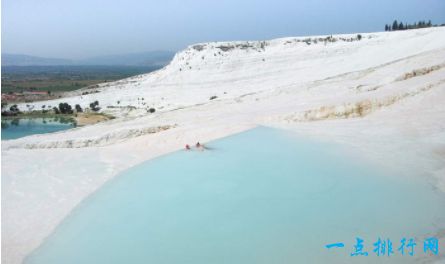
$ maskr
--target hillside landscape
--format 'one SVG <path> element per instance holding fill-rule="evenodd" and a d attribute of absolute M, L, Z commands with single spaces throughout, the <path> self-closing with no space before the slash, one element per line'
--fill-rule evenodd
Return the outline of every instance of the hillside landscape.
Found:
<path fill-rule="evenodd" d="M 445 26 L 402 31 L 284 38 L 262 41 L 231 41 L 194 44 L 176 54 L 171 62 L 160 70 L 73 91 L 59 99 L 16 104 L 22 112 L 57 106 L 61 103 L 77 104 L 89 112 L 92 103 L 97 101 L 101 113 L 116 117 L 106 122 L 55 133 L 30 136 L 2 142 L 3 176 L 3 244 L 2 261 L 19 264 L 27 254 L 37 247 L 70 212 L 81 201 L 117 174 L 143 161 L 183 148 L 186 143 L 206 142 L 259 126 L 267 126 L 291 130 L 311 138 L 345 144 L 378 165 L 409 173 L 418 170 L 439 189 L 445 191 L 445 106 Z"/>

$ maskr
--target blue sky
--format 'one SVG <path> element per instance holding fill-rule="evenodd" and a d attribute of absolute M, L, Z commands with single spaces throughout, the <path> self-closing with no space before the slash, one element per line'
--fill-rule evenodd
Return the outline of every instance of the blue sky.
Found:
<path fill-rule="evenodd" d="M 271 1 L 253 0 L 166 0 L 162 1 L 144 0 L 2 0 L 2 52 L 17 53 L 48 57 L 79 58 L 102 55 L 159 50 L 179 50 L 192 43 L 223 40 L 247 40 L 268 39 L 286 36 L 381 31 L 385 24 L 397 19 L 410 23 L 423 19 L 440 24 L 445 23 L 445 0 L 339 0 L 335 1 L 323 0 L 275 0 Z"/>

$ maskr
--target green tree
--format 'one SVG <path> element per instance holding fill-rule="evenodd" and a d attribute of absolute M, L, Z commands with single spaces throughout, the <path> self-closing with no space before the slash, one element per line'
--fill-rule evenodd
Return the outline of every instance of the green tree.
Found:
<path fill-rule="evenodd" d="M 392 28 L 393 32 L 394 31 L 398 30 L 398 23 L 396 19 L 393 23 Z"/>
<path fill-rule="evenodd" d="M 99 103 L 98 101 L 94 101 L 93 103 L 90 103 L 90 106 L 91 110 L 96 112 L 100 110 Z"/>
<path fill-rule="evenodd" d="M 72 114 L 73 112 L 71 105 L 70 105 L 67 103 L 60 103 L 59 106 L 59 111 L 63 114 Z"/>
<path fill-rule="evenodd" d="M 83 110 L 79 104 L 76 104 L 75 106 L 76 112 L 83 112 Z"/>
<path fill-rule="evenodd" d="M 18 107 L 15 103 L 15 105 L 13 105 L 10 107 L 10 111 L 14 113 L 20 112 L 19 111 Z"/>

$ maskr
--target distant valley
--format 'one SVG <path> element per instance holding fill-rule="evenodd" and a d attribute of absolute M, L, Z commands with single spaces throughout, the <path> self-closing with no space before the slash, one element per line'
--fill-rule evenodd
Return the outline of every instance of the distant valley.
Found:
<path fill-rule="evenodd" d="M 48 58 L 32 56 L 20 54 L 2 54 L 2 74 L 1 78 L 2 82 L 2 101 L 15 102 L 54 99 L 63 96 L 61 93 L 95 85 L 101 83 L 117 80 L 140 74 L 151 72 L 161 68 L 168 64 L 174 56 L 174 52 L 166 51 L 153 51 L 151 52 L 137 53 L 103 56 L 94 57 L 80 60 L 72 60 L 56 58 Z"/>
<path fill-rule="evenodd" d="M 103 56 L 99 56 L 83 59 L 74 60 L 57 58 L 49 58 L 19 54 L 2 53 L 1 65 L 4 66 L 64 66 L 83 65 L 118 66 L 164 66 L 170 62 L 176 52 L 170 51 L 152 51 L 148 52 L 134 53 L 111 55 Z"/>

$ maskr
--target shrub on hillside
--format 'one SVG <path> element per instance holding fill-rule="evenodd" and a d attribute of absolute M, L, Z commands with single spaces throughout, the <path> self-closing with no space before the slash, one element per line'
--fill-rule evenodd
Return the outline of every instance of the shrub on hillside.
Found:
<path fill-rule="evenodd" d="M 67 103 L 60 103 L 59 105 L 59 109 L 60 113 L 65 114 L 72 114 L 73 112 L 71 105 L 70 105 Z"/>
<path fill-rule="evenodd" d="M 79 104 L 76 104 L 75 106 L 76 112 L 83 112 L 83 110 Z"/>
<path fill-rule="evenodd" d="M 91 103 L 90 102 L 90 106 L 91 110 L 96 112 L 100 110 L 99 103 L 97 100 L 95 101 Z"/>
<path fill-rule="evenodd" d="M 9 108 L 11 112 L 15 113 L 19 112 L 18 106 L 15 104 L 13 105 Z"/>

